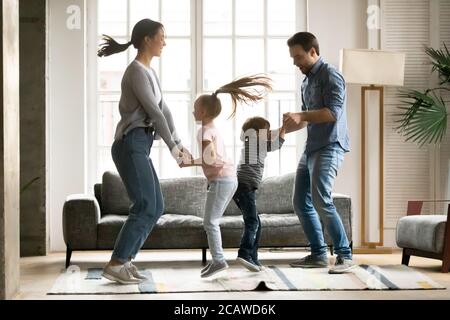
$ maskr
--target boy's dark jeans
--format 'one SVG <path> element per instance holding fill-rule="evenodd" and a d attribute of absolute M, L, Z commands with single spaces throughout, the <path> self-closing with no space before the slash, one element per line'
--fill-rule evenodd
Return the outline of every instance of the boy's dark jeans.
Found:
<path fill-rule="evenodd" d="M 250 191 L 240 190 L 239 187 L 233 198 L 236 204 L 243 214 L 244 224 L 245 224 L 238 254 L 239 257 L 256 262 L 258 261 L 258 255 L 257 251 L 261 233 L 261 225 L 256 206 L 256 190 Z"/>

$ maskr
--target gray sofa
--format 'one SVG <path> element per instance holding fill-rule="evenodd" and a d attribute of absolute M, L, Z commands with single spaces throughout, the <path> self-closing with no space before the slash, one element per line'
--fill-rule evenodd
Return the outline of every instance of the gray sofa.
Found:
<path fill-rule="evenodd" d="M 63 207 L 63 228 L 64 240 L 67 246 L 66 267 L 70 264 L 71 253 L 75 250 L 109 250 L 113 249 L 116 238 L 127 216 L 130 202 L 123 184 L 117 173 L 105 171 L 101 184 L 94 185 L 94 195 L 69 195 Z M 202 220 L 206 196 L 207 180 L 203 177 L 191 177 L 187 178 L 163 179 L 160 182 L 165 201 L 165 211 L 145 243 L 142 249 L 202 249 L 202 261 L 206 261 L 207 238 L 202 225 Z M 257 203 L 262 225 L 260 247 L 305 247 L 309 245 L 302 228 L 292 206 L 292 195 L 295 173 L 264 179 L 257 193 Z M 238 248 L 244 224 L 241 213 L 232 200 L 221 221 L 223 248 Z M 333 194 L 333 199 L 342 220 L 350 242 L 352 239 L 352 220 L 351 199 L 346 195 Z M 325 231 L 325 240 L 329 246 L 332 242 Z"/>

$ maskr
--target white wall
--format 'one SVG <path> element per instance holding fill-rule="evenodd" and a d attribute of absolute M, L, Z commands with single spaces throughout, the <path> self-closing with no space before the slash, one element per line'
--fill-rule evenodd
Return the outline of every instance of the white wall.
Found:
<path fill-rule="evenodd" d="M 48 181 L 47 200 L 50 220 L 49 227 L 51 252 L 65 250 L 62 231 L 62 207 L 67 195 L 75 193 L 85 193 L 86 183 L 86 143 L 86 127 L 85 86 L 86 82 L 85 69 L 85 46 L 84 10 L 86 0 L 48 0 L 48 12 L 49 16 L 48 33 L 49 38 L 48 97 L 48 140 L 47 147 Z M 77 28 L 78 21 L 76 11 L 67 12 L 68 8 L 76 10 L 80 8 L 80 28 Z M 71 30 L 66 23 L 76 28 Z"/>
<path fill-rule="evenodd" d="M 339 57 L 340 49 L 345 48 L 367 48 L 367 37 L 366 18 L 367 2 L 360 0 L 314 0 L 309 2 L 309 32 L 313 33 L 319 40 L 321 55 L 328 62 L 339 68 Z M 353 236 L 354 244 L 358 246 L 360 239 L 360 182 L 361 176 L 360 153 L 361 149 L 360 128 L 360 86 L 347 85 L 347 108 L 348 124 L 350 139 L 350 153 L 346 154 L 343 165 L 340 171 L 335 184 L 334 192 L 341 193 L 351 196 L 352 200 L 353 218 Z"/>

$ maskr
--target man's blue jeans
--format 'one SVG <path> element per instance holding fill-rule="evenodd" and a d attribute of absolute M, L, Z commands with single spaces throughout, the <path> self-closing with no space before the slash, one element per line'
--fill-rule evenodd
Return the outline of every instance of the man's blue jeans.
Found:
<path fill-rule="evenodd" d="M 334 205 L 331 193 L 338 170 L 343 162 L 344 150 L 340 147 L 339 143 L 334 143 L 309 154 L 304 153 L 301 159 L 297 170 L 294 188 L 293 204 L 295 212 L 298 216 L 311 247 L 311 254 L 317 256 L 326 256 L 327 249 L 320 220 L 321 218 L 332 240 L 335 254 L 343 258 L 352 259 L 352 254 L 342 221 Z"/>
<path fill-rule="evenodd" d="M 240 257 L 249 260 L 249 258 L 256 262 L 258 261 L 258 252 L 259 242 L 261 235 L 261 224 L 256 205 L 256 191 L 238 191 L 235 194 L 233 198 L 236 204 L 243 214 L 244 226 L 244 230 L 242 236 L 238 253 L 238 257 Z"/>
<path fill-rule="evenodd" d="M 112 257 L 119 261 L 124 263 L 130 259 L 134 259 L 160 217 L 164 210 L 164 202 L 158 178 L 149 155 L 153 141 L 153 136 L 152 132 L 144 128 L 135 128 L 125 135 L 122 139 L 114 141 L 111 152 L 115 164 L 119 174 L 126 188 L 129 197 L 132 203 L 128 217 L 117 237 Z"/>

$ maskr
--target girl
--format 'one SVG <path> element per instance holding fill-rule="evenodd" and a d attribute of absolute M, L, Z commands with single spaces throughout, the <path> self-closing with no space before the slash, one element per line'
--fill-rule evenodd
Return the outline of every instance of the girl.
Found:
<path fill-rule="evenodd" d="M 125 51 L 132 44 L 138 51 L 137 56 L 126 69 L 122 79 L 119 107 L 121 118 L 117 126 L 111 152 L 113 160 L 125 186 L 129 197 L 132 203 L 128 217 L 117 238 L 111 259 L 104 269 L 103 276 L 108 279 L 123 284 L 136 284 L 146 279 L 131 262 L 139 251 L 163 212 L 164 204 L 158 178 L 153 166 L 150 156 L 150 151 L 157 133 L 161 137 L 170 149 L 175 159 L 180 163 L 182 158 L 190 154 L 183 149 L 180 140 L 177 136 L 170 111 L 163 100 L 160 86 L 156 73 L 150 66 L 152 59 L 160 56 L 165 43 L 163 24 L 144 18 L 133 27 L 131 41 L 125 44 L 119 44 L 108 36 L 104 36 L 105 42 L 97 53 L 101 57 Z"/>
<path fill-rule="evenodd" d="M 232 101 L 232 113 L 230 118 L 235 115 L 237 102 L 251 103 L 261 100 L 264 95 L 254 87 L 261 87 L 267 89 L 271 89 L 269 78 L 261 75 L 255 75 L 236 80 L 220 88 L 211 94 L 205 94 L 198 97 L 194 104 L 194 110 L 193 114 L 197 122 L 201 122 L 201 127 L 198 132 L 197 138 L 201 152 L 201 157 L 186 164 L 182 164 L 181 167 L 201 166 L 208 181 L 208 188 L 203 225 L 207 235 L 208 243 L 213 261 L 201 270 L 201 278 L 208 277 L 228 268 L 223 253 L 219 221 L 232 198 L 237 188 L 237 178 L 233 163 L 227 158 L 225 146 L 220 132 L 214 124 L 214 120 L 221 112 L 221 103 L 218 94 L 230 94 Z"/>

